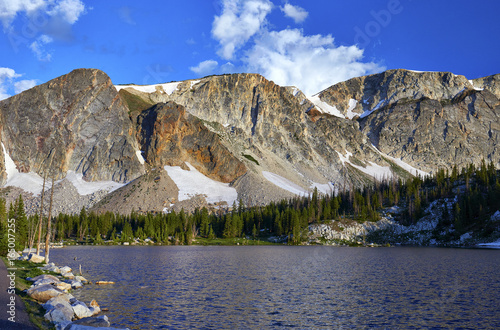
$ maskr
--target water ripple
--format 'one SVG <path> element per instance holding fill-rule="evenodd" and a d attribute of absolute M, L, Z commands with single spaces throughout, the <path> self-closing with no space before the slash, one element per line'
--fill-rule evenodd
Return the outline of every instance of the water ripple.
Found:
<path fill-rule="evenodd" d="M 498 251 L 424 248 L 376 248 L 294 247 L 282 246 L 260 247 L 171 247 L 71 247 L 52 252 L 54 260 L 59 264 L 69 265 L 76 270 L 81 263 L 86 277 L 92 280 L 109 280 L 117 283 L 109 286 L 90 285 L 73 293 L 78 299 L 88 302 L 93 298 L 109 310 L 108 314 L 113 326 L 135 329 L 237 329 L 262 328 L 335 329 L 366 328 L 388 329 L 411 328 L 433 328 L 437 329 L 460 328 L 488 329 L 500 327 L 498 307 L 500 303 L 500 277 L 499 273 L 500 255 Z"/>

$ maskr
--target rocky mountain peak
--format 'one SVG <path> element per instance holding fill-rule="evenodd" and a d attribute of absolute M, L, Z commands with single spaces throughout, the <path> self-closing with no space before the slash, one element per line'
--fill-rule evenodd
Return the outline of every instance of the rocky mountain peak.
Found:
<path fill-rule="evenodd" d="M 396 69 L 376 74 L 354 78 L 334 85 L 320 92 L 318 96 L 321 101 L 337 108 L 341 114 L 350 119 L 359 116 L 363 117 L 375 110 L 402 100 L 414 100 L 426 98 L 437 100 L 450 100 L 465 89 L 473 89 L 474 87 L 465 77 L 447 72 L 424 72 Z"/>
<path fill-rule="evenodd" d="M 144 168 L 137 156 L 138 145 L 133 135 L 134 128 L 128 117 L 128 111 L 109 78 L 104 72 L 94 69 L 78 69 L 0 102 L 1 137 L 6 150 L 20 172 L 34 172 L 41 176 L 54 175 L 58 178 L 64 177 L 68 170 L 83 174 L 86 180 L 113 180 L 119 182 L 126 182 L 144 173 Z"/>

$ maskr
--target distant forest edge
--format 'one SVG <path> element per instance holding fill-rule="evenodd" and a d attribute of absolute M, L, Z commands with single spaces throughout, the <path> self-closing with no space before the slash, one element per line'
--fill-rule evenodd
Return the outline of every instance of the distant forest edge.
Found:
<path fill-rule="evenodd" d="M 430 203 L 438 201 L 441 208 L 438 224 L 434 231 L 437 238 L 443 239 L 443 229 L 450 228 L 454 230 L 444 231 L 450 241 L 468 232 L 474 232 L 480 237 L 488 237 L 499 230 L 499 220 L 492 220 L 492 215 L 500 209 L 500 174 L 491 163 L 487 165 L 484 160 L 479 168 L 472 164 L 459 171 L 455 165 L 452 171 L 438 170 L 434 176 L 412 178 L 405 181 L 394 180 L 375 181 L 362 189 L 350 188 L 332 195 L 320 195 L 316 189 L 310 196 L 295 198 L 262 206 L 247 207 L 240 202 L 229 210 L 220 210 L 210 213 L 206 208 L 198 209 L 191 214 L 180 212 L 148 214 L 131 213 L 127 216 L 110 213 L 98 214 L 82 209 L 79 215 L 60 214 L 52 219 L 52 242 L 72 240 L 82 244 L 103 244 L 132 243 L 136 240 L 162 244 L 194 244 L 198 239 L 233 238 L 244 238 L 249 241 L 274 237 L 280 242 L 291 244 L 302 244 L 308 240 L 308 226 L 312 224 L 328 224 L 332 220 L 348 220 L 362 223 L 368 221 L 375 222 L 381 219 L 381 211 L 396 206 L 399 211 L 393 216 L 397 222 L 407 226 L 417 223 Z M 39 215 L 26 216 L 23 200 L 21 196 L 7 208 L 5 200 L 0 199 L 0 249 L 3 254 L 7 249 L 8 219 L 15 219 L 16 237 L 16 249 L 20 251 L 27 247 L 39 224 Z"/>

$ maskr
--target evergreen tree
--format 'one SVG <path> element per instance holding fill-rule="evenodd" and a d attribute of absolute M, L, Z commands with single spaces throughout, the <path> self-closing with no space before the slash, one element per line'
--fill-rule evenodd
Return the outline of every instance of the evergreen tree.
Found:
<path fill-rule="evenodd" d="M 5 256 L 8 250 L 8 240 L 7 213 L 5 199 L 1 198 L 0 199 L 0 255 L 1 255 Z"/>
<path fill-rule="evenodd" d="M 23 249 L 27 246 L 28 240 L 28 218 L 25 213 L 24 204 L 23 198 L 21 194 L 16 202 L 16 211 L 15 215 L 16 221 L 16 247 L 19 251 Z"/>

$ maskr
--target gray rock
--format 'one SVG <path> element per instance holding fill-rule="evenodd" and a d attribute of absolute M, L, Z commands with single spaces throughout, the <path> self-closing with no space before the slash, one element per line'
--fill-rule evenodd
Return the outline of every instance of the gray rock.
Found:
<path fill-rule="evenodd" d="M 128 116 L 128 110 L 122 101 L 108 76 L 101 71 L 93 69 L 79 69 L 0 102 L 0 114 L 2 118 L 2 139 L 7 151 L 21 171 L 41 174 L 54 172 L 60 178 L 64 177 L 68 170 L 83 174 L 84 178 L 89 181 L 104 180 L 113 180 L 119 182 L 126 182 L 144 173 L 144 167 L 136 157 L 137 143 L 131 133 L 133 128 Z"/>
<path fill-rule="evenodd" d="M 80 301 L 77 301 L 77 302 L 71 305 L 71 308 L 72 306 L 76 318 L 79 319 L 85 318 L 93 316 L 93 312 L 89 310 L 89 309 L 86 304 Z"/>
<path fill-rule="evenodd" d="M 79 289 L 83 287 L 83 284 L 79 281 L 75 280 L 71 280 L 70 284 L 72 289 Z"/>
<path fill-rule="evenodd" d="M 44 274 L 31 278 L 28 277 L 27 280 L 32 282 L 36 282 L 40 280 L 51 279 L 49 280 L 55 281 L 52 283 L 56 283 L 60 281 L 58 278 L 52 275 Z"/>
<path fill-rule="evenodd" d="M 56 306 L 44 315 L 44 318 L 50 321 L 55 323 L 68 322 L 72 321 L 74 314 L 73 310 L 70 305 L 69 309 L 66 305 L 62 304 L 57 304 Z"/>
<path fill-rule="evenodd" d="M 41 302 L 45 303 L 52 298 L 65 293 L 61 290 L 56 288 L 50 284 L 46 284 L 34 287 L 28 289 L 27 294 L 32 298 L 40 302 Z"/>
<path fill-rule="evenodd" d="M 73 271 L 72 270 L 70 267 L 66 266 L 62 267 L 60 269 L 61 274 L 69 273 Z"/>
<path fill-rule="evenodd" d="M 72 309 L 72 307 L 69 301 L 70 297 L 64 294 L 62 294 L 53 298 L 52 298 L 42 305 L 44 309 L 48 311 L 48 312 L 55 308 L 59 307 L 57 306 L 62 306 L 68 308 L 68 309 Z"/>
<path fill-rule="evenodd" d="M 104 327 L 106 328 L 110 326 L 110 323 L 107 316 L 103 315 L 104 316 L 94 317 L 88 317 L 84 318 L 74 321 L 72 325 L 70 326 L 76 325 L 80 326 L 97 327 Z M 73 329 L 75 328 L 70 328 Z"/>
<path fill-rule="evenodd" d="M 37 286 L 45 284 L 57 284 L 61 281 L 58 279 L 54 279 L 56 280 L 49 278 L 43 278 L 45 279 L 40 279 L 34 282 L 33 286 Z"/>

